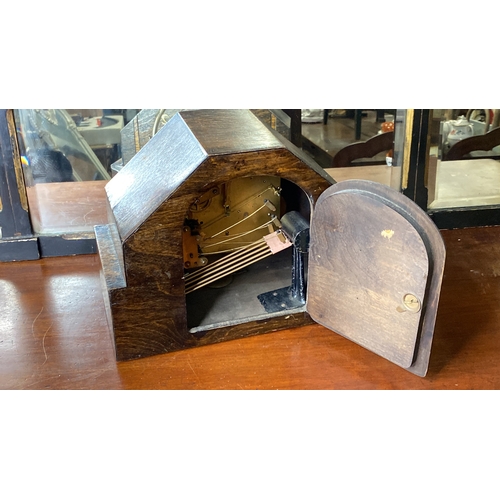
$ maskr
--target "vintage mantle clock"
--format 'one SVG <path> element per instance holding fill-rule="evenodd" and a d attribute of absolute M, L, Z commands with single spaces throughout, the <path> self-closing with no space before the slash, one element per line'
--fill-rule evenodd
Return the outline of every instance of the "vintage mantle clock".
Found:
<path fill-rule="evenodd" d="M 317 322 L 416 374 L 423 377 L 427 371 L 446 253 L 438 230 L 424 212 L 407 197 L 383 185 L 366 181 L 336 182 L 300 150 L 271 131 L 248 110 L 191 110 L 178 112 L 142 147 L 106 186 L 109 208 L 109 223 L 94 228 L 102 266 L 102 278 L 109 325 L 113 333 L 117 360 L 129 360 Z"/>

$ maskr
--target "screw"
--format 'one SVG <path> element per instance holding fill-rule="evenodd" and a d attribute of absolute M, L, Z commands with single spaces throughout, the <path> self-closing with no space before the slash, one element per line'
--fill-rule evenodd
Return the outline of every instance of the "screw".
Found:
<path fill-rule="evenodd" d="M 405 307 L 408 311 L 416 313 L 420 311 L 421 307 L 421 304 L 419 300 L 415 295 L 411 294 L 406 294 L 403 298 L 403 303 Z"/>

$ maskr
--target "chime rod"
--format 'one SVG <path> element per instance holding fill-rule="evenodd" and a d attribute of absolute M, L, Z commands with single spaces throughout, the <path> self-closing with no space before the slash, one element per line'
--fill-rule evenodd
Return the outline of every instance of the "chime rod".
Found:
<path fill-rule="evenodd" d="M 215 266 L 231 260 L 240 255 L 244 254 L 246 250 L 251 250 L 258 246 L 262 246 L 266 243 L 262 238 L 253 243 L 242 248 L 242 249 L 232 252 L 228 255 L 204 267 L 192 272 L 188 274 L 186 278 L 189 279 L 197 275 L 206 271 L 206 270 Z"/>
<path fill-rule="evenodd" d="M 204 283 L 208 280 L 213 280 L 213 278 L 217 279 L 233 272 L 237 266 L 241 266 L 245 267 L 254 261 L 254 259 L 260 256 L 270 255 L 269 249 L 263 248 L 258 252 L 248 256 L 244 259 L 240 260 L 237 262 L 231 263 L 229 267 L 222 268 L 216 269 L 208 275 L 199 276 L 196 280 L 192 281 L 186 283 L 186 287 L 189 288 L 200 283 Z"/>
<path fill-rule="evenodd" d="M 258 261 L 268 257 L 273 254 L 280 252 L 292 245 L 291 241 L 279 230 L 263 237 L 259 244 L 253 245 L 251 249 L 238 252 L 238 255 L 232 254 L 229 259 L 224 258 L 225 262 L 220 266 L 215 265 L 208 273 L 200 274 L 194 279 L 188 275 L 186 286 L 186 294 L 207 285 L 223 277 L 233 273 Z"/>
<path fill-rule="evenodd" d="M 227 262 L 222 265 L 213 267 L 213 268 L 207 270 L 203 273 L 198 275 L 191 278 L 188 277 L 185 281 L 187 285 L 205 278 L 210 276 L 234 265 L 242 261 L 252 257 L 268 247 L 261 247 L 263 248 L 258 248 L 241 256 L 237 259 L 232 260 Z"/>
<path fill-rule="evenodd" d="M 198 254 L 201 256 L 207 256 L 224 254 L 233 253 L 233 254 L 240 250 L 245 249 L 251 246 L 255 243 L 255 241 L 253 242 L 241 242 L 246 244 L 245 245 L 240 247 L 234 248 L 211 252 L 202 252 Z"/>
<path fill-rule="evenodd" d="M 203 280 L 190 287 L 186 290 L 186 294 L 190 293 L 213 282 L 237 271 L 254 263 L 264 259 L 273 254 L 270 249 L 264 249 L 258 254 L 251 259 L 241 262 L 233 268 L 228 269 L 221 273 L 214 276 L 207 280 Z"/>
<path fill-rule="evenodd" d="M 227 243 L 233 240 L 247 235 L 264 228 L 267 227 L 272 224 L 272 220 L 251 230 L 241 233 L 237 234 L 230 238 L 228 238 L 219 242 L 212 243 L 208 245 L 204 245 L 203 248 L 207 248 L 218 245 Z"/>
<path fill-rule="evenodd" d="M 255 241 L 253 242 L 240 242 L 245 244 L 243 246 L 234 248 L 221 250 L 220 251 L 206 252 L 202 252 L 198 254 L 201 256 L 207 256 L 224 254 L 228 254 L 228 252 L 234 253 L 237 251 L 247 248 L 255 243 Z"/>
<path fill-rule="evenodd" d="M 237 210 L 237 209 L 245 204 L 250 202 L 258 198 L 264 194 L 267 191 L 271 189 L 275 191 L 276 193 L 276 189 L 273 185 L 269 185 L 268 187 L 259 193 L 251 197 L 249 197 L 241 201 L 237 204 L 232 207 L 233 210 Z M 204 227 L 207 228 L 221 220 L 221 219 L 225 217 L 225 215 L 221 215 L 210 221 L 205 223 Z"/>
<path fill-rule="evenodd" d="M 247 220 L 268 205 L 264 204 L 263 205 L 253 212 L 239 221 L 228 227 L 211 236 L 206 240 L 208 240 L 212 239 L 221 234 L 228 231 L 234 227 L 238 225 Z"/>
<path fill-rule="evenodd" d="M 192 283 L 195 278 L 199 279 L 203 279 L 208 276 L 225 268 L 239 262 L 244 259 L 246 259 L 263 250 L 268 248 L 267 244 L 262 240 L 262 245 L 253 248 L 236 256 L 234 255 L 231 256 L 232 258 L 221 263 L 220 260 L 216 262 L 214 266 L 210 268 L 203 268 L 201 273 L 194 276 L 192 275 L 188 275 L 185 280 L 186 284 Z"/>

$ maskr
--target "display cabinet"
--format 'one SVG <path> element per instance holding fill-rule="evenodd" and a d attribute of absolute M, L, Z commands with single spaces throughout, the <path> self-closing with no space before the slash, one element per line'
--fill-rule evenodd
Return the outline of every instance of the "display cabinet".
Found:
<path fill-rule="evenodd" d="M 403 192 L 425 210 L 439 228 L 446 229 L 500 225 L 500 131 L 498 127 L 499 115 L 498 110 L 486 110 L 482 117 L 473 112 L 482 110 L 414 110 L 411 138 L 411 152 L 407 168 L 408 176 L 403 178 Z"/>
<path fill-rule="evenodd" d="M 15 128 L 14 115 L 12 110 L 3 110 L 0 114 L 0 261 L 23 260 L 33 260 L 39 258 L 38 242 L 31 225 L 27 196 Z"/>
<path fill-rule="evenodd" d="M 21 109 L 0 111 L 0 145 L 2 152 L 1 160 L 0 197 L 0 261 L 36 259 L 43 257 L 97 252 L 93 226 L 106 219 L 104 186 L 111 177 L 110 165 L 120 156 L 120 134 L 124 124 L 124 116 L 120 114 L 106 114 L 106 110 L 84 110 L 42 109 Z"/>

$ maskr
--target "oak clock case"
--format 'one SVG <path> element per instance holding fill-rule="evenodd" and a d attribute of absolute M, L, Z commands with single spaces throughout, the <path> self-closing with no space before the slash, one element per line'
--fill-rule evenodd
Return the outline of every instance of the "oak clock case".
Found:
<path fill-rule="evenodd" d="M 416 375 L 425 376 L 428 365 L 446 251 L 438 230 L 423 211 L 403 195 L 387 187 L 369 181 L 345 181 L 337 184 L 325 171 L 300 150 L 266 127 L 249 110 L 191 110 L 178 112 L 144 145 L 106 186 L 109 208 L 109 224 L 94 228 L 102 265 L 102 280 L 108 320 L 113 335 L 117 360 L 124 361 L 318 322 Z"/>

